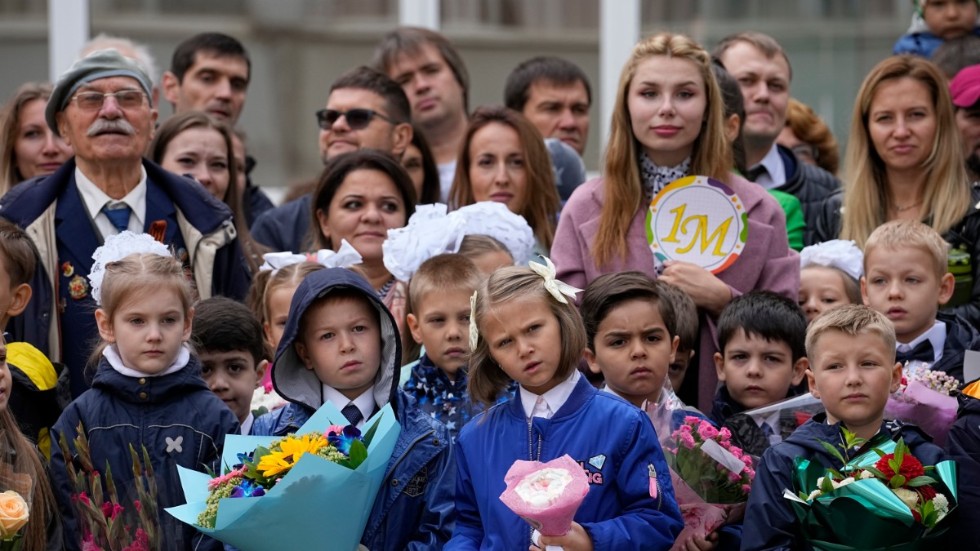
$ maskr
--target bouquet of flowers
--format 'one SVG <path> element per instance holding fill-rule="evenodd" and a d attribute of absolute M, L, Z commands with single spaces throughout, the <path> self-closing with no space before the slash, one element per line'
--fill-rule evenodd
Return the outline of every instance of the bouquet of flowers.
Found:
<path fill-rule="evenodd" d="M 141 454 L 130 444 L 129 449 L 134 477 L 135 493 L 133 501 L 121 497 L 108 464 L 102 476 L 92 463 L 88 440 L 83 425 L 79 422 L 73 442 L 77 461 L 65 461 L 69 480 L 72 485 L 72 500 L 78 519 L 82 542 L 82 551 L 148 551 L 160 548 L 161 538 L 157 505 L 157 484 L 149 454 L 145 447 L 141 446 Z M 64 432 L 58 440 L 65 458 L 74 457 Z"/>
<path fill-rule="evenodd" d="M 723 425 L 731 431 L 733 441 L 751 456 L 761 457 L 762 453 L 772 445 L 781 441 L 816 414 L 824 411 L 824 405 L 809 392 L 772 404 L 730 416 Z M 764 422 L 772 428 L 772 435 L 767 435 L 762 428 Z"/>
<path fill-rule="evenodd" d="M 305 549 L 310 541 L 329 541 L 331 549 L 351 551 L 357 548 L 401 429 L 389 404 L 369 420 L 364 434 L 352 426 L 346 426 L 346 419 L 328 401 L 296 433 L 283 438 L 235 435 L 226 435 L 223 462 L 229 469 L 218 477 L 177 467 L 188 504 L 167 509 L 168 513 L 208 535 L 245 551 L 275 549 Z"/>
<path fill-rule="evenodd" d="M 533 541 L 537 544 L 538 533 L 548 536 L 560 536 L 566 534 L 570 528 L 574 516 L 589 490 L 588 480 L 583 469 L 574 459 L 567 455 L 547 462 L 517 460 L 504 476 L 507 487 L 500 497 L 501 501 L 515 513 L 525 519 L 534 528 Z"/>
<path fill-rule="evenodd" d="M 841 470 L 829 469 L 803 458 L 797 458 L 794 476 L 797 493 L 785 490 L 784 497 L 790 501 L 799 519 L 804 537 L 817 550 L 873 549 L 910 550 L 926 548 L 946 529 L 942 522 L 955 507 L 956 493 L 956 464 L 948 460 L 933 466 L 925 466 L 911 454 L 903 440 L 894 441 L 880 434 L 877 446 L 851 460 L 829 443 L 823 444 L 844 466 Z M 864 446 L 865 441 L 844 430 L 844 450 Z"/>
<path fill-rule="evenodd" d="M 0 551 L 19 551 L 23 545 L 23 536 L 20 532 L 29 520 L 30 512 L 30 504 L 29 500 L 33 489 L 33 479 L 25 473 L 15 473 L 9 464 L 3 463 L 0 467 L 0 487 L 5 489 L 0 495 Z"/>
<path fill-rule="evenodd" d="M 959 381 L 943 372 L 930 370 L 924 362 L 912 361 L 904 367 L 902 383 L 897 391 L 890 396 L 886 405 L 884 414 L 886 418 L 899 420 L 916 424 L 932 437 L 938 446 L 944 445 L 948 432 L 956 418 L 958 405 L 956 397 L 949 395 L 959 387 Z"/>
<path fill-rule="evenodd" d="M 671 469 L 671 476 L 676 497 L 686 525 L 676 540 L 674 547 L 681 550 L 691 537 L 704 537 L 725 524 L 740 522 L 744 515 L 745 506 L 755 473 L 752 458 L 731 443 L 731 433 L 725 428 L 718 430 L 707 420 L 694 416 L 687 416 L 664 444 L 665 457 Z"/>

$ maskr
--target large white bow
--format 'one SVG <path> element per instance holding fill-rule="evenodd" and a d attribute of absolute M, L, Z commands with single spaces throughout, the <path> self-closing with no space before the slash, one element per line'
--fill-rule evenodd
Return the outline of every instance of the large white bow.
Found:
<path fill-rule="evenodd" d="M 322 249 L 310 254 L 297 254 L 289 252 L 281 252 L 267 253 L 262 256 L 264 261 L 259 271 L 277 271 L 288 266 L 308 261 L 316 263 L 328 268 L 348 268 L 362 262 L 362 256 L 346 240 L 342 240 L 340 247 L 337 251 Z"/>
<path fill-rule="evenodd" d="M 543 278 L 545 289 L 559 302 L 563 304 L 568 304 L 566 296 L 574 299 L 577 293 L 583 291 L 561 281 L 556 278 L 556 268 L 550 259 L 542 255 L 545 264 L 541 264 L 537 262 L 529 262 L 528 267 Z"/>
<path fill-rule="evenodd" d="M 106 238 L 103 245 L 97 248 L 92 255 L 93 264 L 88 277 L 91 287 L 91 294 L 96 303 L 101 305 L 101 291 L 106 265 L 120 260 L 132 254 L 154 254 L 166 257 L 173 257 L 168 247 L 156 240 L 148 234 L 142 233 L 135 233 L 127 230 Z"/>

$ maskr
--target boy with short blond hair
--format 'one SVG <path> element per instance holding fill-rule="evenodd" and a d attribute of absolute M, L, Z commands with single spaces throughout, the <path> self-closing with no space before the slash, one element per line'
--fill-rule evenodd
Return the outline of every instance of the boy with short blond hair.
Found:
<path fill-rule="evenodd" d="M 417 362 L 409 366 L 411 374 L 404 387 L 405 392 L 414 398 L 422 410 L 445 424 L 453 439 L 472 416 L 483 410 L 482 406 L 473 403 L 467 390 L 467 366 L 470 354 L 468 339 L 470 311 L 470 298 L 481 282 L 481 272 L 471 260 L 459 254 L 441 254 L 426 260 L 412 277 L 409 287 L 409 298 L 412 311 L 407 317 L 407 325 L 414 340 L 424 346 L 425 351 Z"/>
<path fill-rule="evenodd" d="M 830 310 L 814 320 L 807 330 L 806 347 L 810 361 L 807 375 L 811 391 L 824 405 L 826 412 L 814 416 L 785 440 L 769 448 L 763 455 L 757 469 L 745 515 L 742 550 L 803 548 L 805 544 L 797 518 L 788 500 L 782 497 L 784 490 L 793 491 L 795 463 L 800 457 L 838 470 L 843 466 L 824 446 L 827 442 L 841 448 L 844 437 L 842 430 L 846 429 L 866 441 L 857 451 L 845 450 L 850 457 L 856 457 L 882 444 L 883 440 L 903 439 L 913 455 L 927 466 L 946 459 L 945 453 L 916 427 L 883 419 L 885 405 L 889 396 L 899 385 L 902 373 L 901 364 L 895 362 L 895 333 L 892 325 L 885 316 L 866 306 L 846 305 Z"/>
<path fill-rule="evenodd" d="M 950 299 L 954 290 L 954 278 L 947 270 L 947 243 L 935 230 L 913 219 L 887 222 L 876 229 L 866 241 L 864 252 L 864 275 L 861 280 L 861 290 L 864 303 L 884 315 L 894 324 L 897 343 L 897 361 L 902 364 L 912 361 L 921 361 L 938 371 L 943 371 L 963 382 L 963 360 L 966 350 L 980 350 L 980 335 L 974 327 L 954 314 L 939 311 L 940 306 Z"/>

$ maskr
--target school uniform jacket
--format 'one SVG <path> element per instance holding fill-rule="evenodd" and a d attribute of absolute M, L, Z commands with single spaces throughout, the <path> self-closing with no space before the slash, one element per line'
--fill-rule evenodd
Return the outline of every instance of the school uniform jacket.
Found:
<path fill-rule="evenodd" d="M 530 545 L 531 529 L 528 523 L 509 510 L 498 498 L 506 488 L 504 477 L 516 460 L 549 461 L 567 454 L 580 463 L 589 479 L 589 491 L 574 518 L 590 534 L 595 551 L 669 550 L 683 526 L 664 456 L 649 419 L 644 412 L 610 393 L 596 391 L 582 376 L 567 400 L 551 419 L 536 417 L 529 421 L 526 417 L 519 393 L 510 401 L 495 406 L 476 417 L 462 429 L 457 444 L 457 483 L 456 488 L 457 526 L 447 550 L 524 550 Z M 651 472 L 656 480 L 657 498 L 651 497 Z"/>

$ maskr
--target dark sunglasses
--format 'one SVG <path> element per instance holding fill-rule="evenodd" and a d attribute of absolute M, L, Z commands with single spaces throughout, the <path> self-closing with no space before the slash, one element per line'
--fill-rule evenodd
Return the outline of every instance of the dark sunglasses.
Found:
<path fill-rule="evenodd" d="M 341 116 L 345 117 L 348 126 L 353 130 L 359 130 L 368 126 L 375 116 L 393 124 L 398 124 L 394 120 L 378 112 L 368 109 L 356 108 L 345 111 L 341 111 L 332 109 L 322 109 L 316 112 L 319 127 L 324 130 L 330 130 L 334 124 Z"/>

